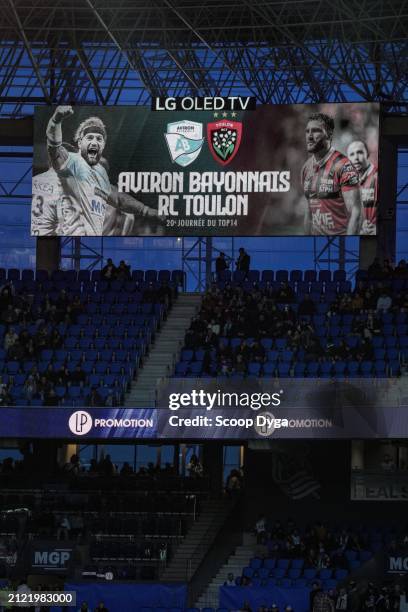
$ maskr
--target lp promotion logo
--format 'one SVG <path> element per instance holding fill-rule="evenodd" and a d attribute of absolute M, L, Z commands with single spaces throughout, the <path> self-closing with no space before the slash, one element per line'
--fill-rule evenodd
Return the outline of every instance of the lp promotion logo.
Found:
<path fill-rule="evenodd" d="M 73 413 L 70 417 L 68 423 L 69 428 L 72 433 L 79 436 L 88 434 L 91 429 L 93 425 L 93 421 L 91 416 L 88 412 L 79 410 Z"/>

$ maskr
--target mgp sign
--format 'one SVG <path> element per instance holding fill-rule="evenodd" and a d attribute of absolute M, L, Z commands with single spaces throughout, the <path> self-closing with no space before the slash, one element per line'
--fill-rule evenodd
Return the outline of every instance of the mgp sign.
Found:
<path fill-rule="evenodd" d="M 408 554 L 404 554 L 396 555 L 388 555 L 386 558 L 386 565 L 385 569 L 386 573 L 397 573 L 399 574 L 408 573 Z"/>
<path fill-rule="evenodd" d="M 38 541 L 32 543 L 30 554 L 30 567 L 32 572 L 47 573 L 66 573 L 73 560 L 74 550 L 74 545 L 67 542 L 63 544 L 59 542 L 54 542 Z"/>

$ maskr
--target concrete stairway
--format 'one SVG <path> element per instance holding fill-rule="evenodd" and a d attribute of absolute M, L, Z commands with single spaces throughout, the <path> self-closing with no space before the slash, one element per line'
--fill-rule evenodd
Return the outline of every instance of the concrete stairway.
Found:
<path fill-rule="evenodd" d="M 154 343 L 140 371 L 137 379 L 133 383 L 130 392 L 126 395 L 125 406 L 138 408 L 149 407 L 154 404 L 155 392 L 158 380 L 173 374 L 174 363 L 179 354 L 186 332 L 190 325 L 191 320 L 200 306 L 202 295 L 194 293 L 182 293 L 177 298 L 167 318 L 163 323 L 161 328 L 156 335 Z"/>
<path fill-rule="evenodd" d="M 225 582 L 229 573 L 233 574 L 235 578 L 242 575 L 242 569 L 249 564 L 250 559 L 254 556 L 254 551 L 256 544 L 256 537 L 249 533 L 243 533 L 243 543 L 235 549 L 234 554 L 230 556 L 227 562 L 221 567 L 216 575 L 208 585 L 206 589 L 195 604 L 196 608 L 211 607 L 217 608 L 219 604 L 219 589 Z"/>
<path fill-rule="evenodd" d="M 197 520 L 190 529 L 182 542 L 177 549 L 174 556 L 165 570 L 161 577 L 162 581 L 186 582 L 193 576 L 204 558 L 207 552 L 226 520 L 232 509 L 231 502 L 227 500 L 209 500 L 203 504 L 202 510 Z"/>

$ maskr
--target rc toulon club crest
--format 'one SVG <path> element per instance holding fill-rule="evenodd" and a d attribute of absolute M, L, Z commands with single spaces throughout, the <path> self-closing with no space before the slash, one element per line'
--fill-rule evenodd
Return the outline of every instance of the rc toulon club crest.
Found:
<path fill-rule="evenodd" d="M 235 156 L 238 151 L 241 142 L 242 132 L 242 123 L 228 120 L 222 120 L 207 124 L 207 132 L 208 144 L 211 152 L 216 161 L 224 165 L 228 164 Z"/>
<path fill-rule="evenodd" d="M 169 150 L 172 161 L 183 167 L 187 166 L 193 162 L 199 155 L 204 142 L 203 133 L 203 124 L 186 120 L 167 124 L 167 130 L 165 137 Z"/>

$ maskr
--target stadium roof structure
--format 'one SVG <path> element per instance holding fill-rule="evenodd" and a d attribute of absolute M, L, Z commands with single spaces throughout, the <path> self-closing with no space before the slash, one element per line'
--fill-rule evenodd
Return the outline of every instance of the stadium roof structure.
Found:
<path fill-rule="evenodd" d="M 0 0 L 0 116 L 19 117 L 32 114 L 33 104 L 73 103 L 94 104 L 149 104 L 151 96 L 222 95 L 253 95 L 262 103 L 282 103 L 371 100 L 384 101 L 391 113 L 405 114 L 408 95 L 408 1 L 401 0 Z"/>

